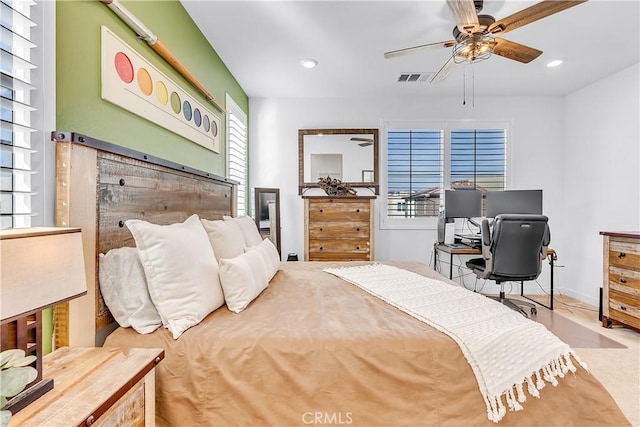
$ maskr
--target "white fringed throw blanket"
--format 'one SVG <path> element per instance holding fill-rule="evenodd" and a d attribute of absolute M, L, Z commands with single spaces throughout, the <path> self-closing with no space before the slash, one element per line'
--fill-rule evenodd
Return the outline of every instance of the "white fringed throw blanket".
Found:
<path fill-rule="evenodd" d="M 456 341 L 474 372 L 481 393 L 485 401 L 489 420 L 498 423 L 506 413 L 505 401 L 510 410 L 523 410 L 521 403 L 527 399 L 524 390 L 525 383 L 530 395 L 539 398 L 539 390 L 545 386 L 545 380 L 556 386 L 558 377 L 563 378 L 568 371 L 576 372 L 571 356 L 586 370 L 587 366 L 581 362 L 573 350 L 540 324 L 491 299 L 463 288 L 388 265 L 370 264 L 354 267 L 330 268 L 323 270 L 353 284 L 446 334 Z"/>

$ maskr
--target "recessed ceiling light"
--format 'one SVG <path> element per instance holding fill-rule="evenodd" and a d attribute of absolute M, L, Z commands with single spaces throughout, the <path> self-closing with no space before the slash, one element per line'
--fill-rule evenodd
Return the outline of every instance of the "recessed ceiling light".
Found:
<path fill-rule="evenodd" d="M 300 64 L 302 67 L 310 69 L 315 67 L 318 65 L 318 61 L 316 59 L 312 58 L 303 58 L 300 62 Z"/>
<path fill-rule="evenodd" d="M 559 59 L 555 60 L 554 60 L 547 63 L 546 66 L 550 68 L 556 67 L 562 64 L 563 62 L 563 60 Z"/>

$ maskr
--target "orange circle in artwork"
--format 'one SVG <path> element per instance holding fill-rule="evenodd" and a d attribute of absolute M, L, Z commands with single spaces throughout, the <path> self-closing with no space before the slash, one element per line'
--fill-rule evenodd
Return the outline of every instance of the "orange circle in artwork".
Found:
<path fill-rule="evenodd" d="M 147 95 L 151 95 L 153 88 L 153 83 L 150 75 L 148 71 L 144 68 L 140 68 L 138 71 L 137 80 L 139 87 L 143 94 Z"/>
<path fill-rule="evenodd" d="M 134 72 L 132 64 L 128 56 L 122 52 L 117 52 L 114 58 L 114 64 L 117 73 L 121 80 L 127 83 L 132 83 L 134 76 Z"/>
<path fill-rule="evenodd" d="M 158 81 L 156 84 L 155 91 L 156 97 L 158 101 L 161 105 L 166 105 L 168 102 L 168 91 L 166 86 L 162 81 Z"/>

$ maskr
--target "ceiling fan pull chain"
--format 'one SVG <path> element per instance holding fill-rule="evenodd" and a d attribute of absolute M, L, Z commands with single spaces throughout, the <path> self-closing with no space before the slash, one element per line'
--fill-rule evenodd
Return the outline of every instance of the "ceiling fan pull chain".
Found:
<path fill-rule="evenodd" d="M 475 107 L 475 69 L 476 68 L 472 67 L 472 107 Z"/>
<path fill-rule="evenodd" d="M 464 67 L 463 72 L 463 106 L 466 105 L 466 67 Z"/>

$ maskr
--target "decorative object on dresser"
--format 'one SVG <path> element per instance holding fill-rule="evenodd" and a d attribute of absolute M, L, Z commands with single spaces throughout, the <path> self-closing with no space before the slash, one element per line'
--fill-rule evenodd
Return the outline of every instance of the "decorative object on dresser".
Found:
<path fill-rule="evenodd" d="M 339 179 L 328 176 L 323 178 L 319 178 L 318 183 L 321 188 L 330 196 L 343 196 L 347 195 L 356 196 L 357 192 L 347 183 L 344 183 Z"/>
<path fill-rule="evenodd" d="M 2 264 L 0 271 L 0 313 L 1 335 L 0 350 L 17 349 L 24 351 L 29 356 L 35 356 L 34 362 L 37 373 L 35 380 L 28 384 L 25 390 L 11 397 L 2 408 L 14 414 L 28 405 L 53 388 L 53 379 L 43 377 L 42 366 L 42 326 L 41 311 L 48 307 L 83 295 L 87 292 L 81 230 L 77 228 L 36 227 L 34 228 L 10 229 L 0 231 L 0 257 Z"/>
<path fill-rule="evenodd" d="M 640 330 L 640 232 L 609 232 L 603 231 L 599 233 L 603 236 L 603 304 L 602 327 L 611 327 L 614 323 Z"/>
<path fill-rule="evenodd" d="M 164 358 L 164 350 L 160 348 L 75 347 L 63 347 L 44 357 L 44 373 L 56 381 L 56 388 L 33 404 L 16 415 L 12 421 L 16 425 L 42 426 L 81 425 L 89 426 L 93 424 L 118 427 L 133 426 L 155 426 L 155 368 Z"/>
<path fill-rule="evenodd" d="M 301 196 L 308 188 L 320 188 L 322 183 L 318 181 L 327 177 L 336 178 L 353 188 L 368 188 L 374 195 L 379 193 L 379 176 L 377 168 L 378 160 L 378 129 L 299 129 L 298 134 L 298 164 L 299 174 L 298 192 Z"/>
<path fill-rule="evenodd" d="M 323 261 L 374 260 L 374 206 L 375 196 L 342 196 L 336 197 L 314 196 L 303 196 L 305 207 L 305 261 Z"/>

